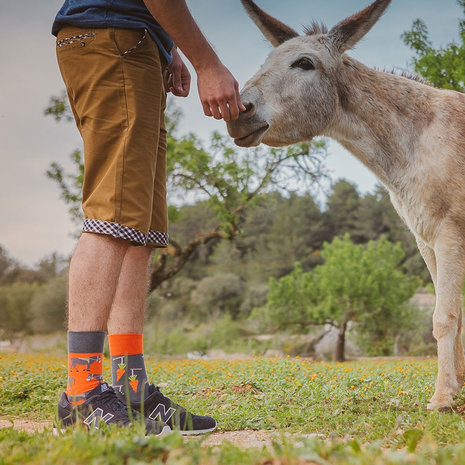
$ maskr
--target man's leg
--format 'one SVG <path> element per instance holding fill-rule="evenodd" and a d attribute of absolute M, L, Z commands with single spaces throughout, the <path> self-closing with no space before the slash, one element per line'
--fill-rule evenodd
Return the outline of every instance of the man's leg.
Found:
<path fill-rule="evenodd" d="M 69 274 L 69 331 L 106 331 L 108 318 L 115 295 L 124 257 L 129 248 L 129 241 L 118 239 L 103 234 L 83 233 L 79 240 L 71 262 Z"/>
<path fill-rule="evenodd" d="M 79 240 L 70 265 L 69 282 L 68 380 L 66 392 L 71 403 L 77 405 L 84 402 L 85 394 L 98 386 L 102 381 L 102 356 L 105 333 L 109 312 L 114 298 L 123 260 L 129 245 L 128 241 L 116 239 L 103 235 L 88 233 L 83 233 Z"/>
<path fill-rule="evenodd" d="M 113 387 L 129 395 L 129 401 L 134 402 L 141 402 L 148 394 L 148 385 L 143 352 L 143 326 L 147 291 L 149 262 L 152 247 L 130 247 L 125 255 L 109 320 L 108 325 Z"/>
<path fill-rule="evenodd" d="M 183 434 L 198 434 L 212 432 L 216 427 L 216 421 L 208 416 L 193 415 L 184 408 L 163 395 L 156 386 L 148 384 L 143 353 L 142 336 L 149 267 L 148 265 L 152 249 L 148 247 L 131 247 L 126 254 L 123 264 L 119 281 L 108 324 L 113 385 L 123 393 L 135 410 L 143 412 L 147 419 L 165 422 L 170 427 L 179 431 Z"/>
<path fill-rule="evenodd" d="M 108 321 L 108 334 L 125 333 L 142 333 L 143 328 L 146 298 L 148 290 L 148 282 L 149 262 L 153 248 L 149 247 L 129 247 L 124 257 L 122 264 L 121 271 L 118 278 L 118 282 Z"/>

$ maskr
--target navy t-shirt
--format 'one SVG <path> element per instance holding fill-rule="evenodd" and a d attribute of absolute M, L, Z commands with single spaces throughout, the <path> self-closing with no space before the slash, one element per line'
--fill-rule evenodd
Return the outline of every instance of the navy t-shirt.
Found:
<path fill-rule="evenodd" d="M 59 11 L 52 26 L 52 34 L 56 36 L 61 28 L 66 25 L 77 26 L 75 27 L 103 28 L 110 27 L 132 29 L 147 29 L 150 35 L 156 43 L 168 63 L 171 61 L 171 50 L 173 46 L 173 42 L 169 36 L 153 17 L 150 13 L 142 0 L 65 0 L 65 3 Z"/>

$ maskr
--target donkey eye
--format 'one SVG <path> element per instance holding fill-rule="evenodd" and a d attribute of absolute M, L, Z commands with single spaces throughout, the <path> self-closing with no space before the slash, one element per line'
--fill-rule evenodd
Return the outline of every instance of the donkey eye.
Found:
<path fill-rule="evenodd" d="M 291 68 L 300 68 L 303 70 L 314 70 L 315 68 L 314 64 L 313 63 L 309 58 L 303 57 L 294 62 L 291 66 Z"/>

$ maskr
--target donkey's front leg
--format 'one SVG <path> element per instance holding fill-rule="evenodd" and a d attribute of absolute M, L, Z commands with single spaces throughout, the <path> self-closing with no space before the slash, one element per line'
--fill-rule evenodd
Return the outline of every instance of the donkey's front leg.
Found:
<path fill-rule="evenodd" d="M 462 310 L 459 311 L 458 328 L 454 346 L 454 351 L 455 371 L 459 387 L 463 386 L 465 380 L 464 376 L 465 372 L 465 359 L 461 336 L 462 334 Z M 437 267 L 435 254 L 433 249 L 418 237 L 416 239 L 419 250 L 426 264 L 436 290 L 437 284 Z"/>
<path fill-rule="evenodd" d="M 433 316 L 433 334 L 437 341 L 438 347 L 438 374 L 435 385 L 435 392 L 428 405 L 428 409 L 444 408 L 453 406 L 453 397 L 457 394 L 461 387 L 457 381 L 457 368 L 463 368 L 456 365 L 455 357 L 458 349 L 457 342 L 458 332 L 461 319 L 461 292 L 464 275 L 465 265 L 463 241 L 458 231 L 448 230 L 444 227 L 435 245 L 435 251 L 437 266 L 436 306 Z M 463 361 L 463 353 L 459 362 L 460 366 Z"/>
<path fill-rule="evenodd" d="M 463 313 L 462 308 L 460 308 L 458 326 L 458 331 L 455 340 L 454 348 L 455 360 L 455 369 L 456 373 L 457 381 L 459 385 L 459 389 L 463 387 L 465 379 L 465 359 L 463 346 L 462 341 L 462 327 Z"/>

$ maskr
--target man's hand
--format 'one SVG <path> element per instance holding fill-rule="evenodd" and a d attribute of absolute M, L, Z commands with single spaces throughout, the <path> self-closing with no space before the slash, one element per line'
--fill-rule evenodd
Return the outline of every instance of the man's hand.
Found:
<path fill-rule="evenodd" d="M 217 119 L 237 119 L 240 111 L 247 111 L 241 102 L 237 83 L 233 76 L 221 62 L 211 46 L 203 35 L 189 11 L 185 0 L 143 0 L 152 15 L 171 37 L 194 67 L 198 77 L 198 85 L 199 93 L 204 112 L 208 116 L 213 116 Z M 170 84 L 166 87 L 176 94 L 172 89 L 176 89 L 176 85 Z M 174 79 L 176 73 L 172 73 Z"/>
<path fill-rule="evenodd" d="M 237 119 L 240 111 L 245 111 L 246 109 L 241 101 L 237 82 L 233 76 L 229 71 L 218 59 L 204 67 L 197 69 L 199 95 L 206 116 L 212 116 L 216 119 L 222 119 L 228 121 Z"/>
<path fill-rule="evenodd" d="M 173 93 L 173 95 L 180 97 L 186 97 L 189 95 L 191 79 L 190 73 L 184 63 L 175 46 L 172 51 L 172 61 L 166 68 L 164 76 L 165 90 Z"/>

